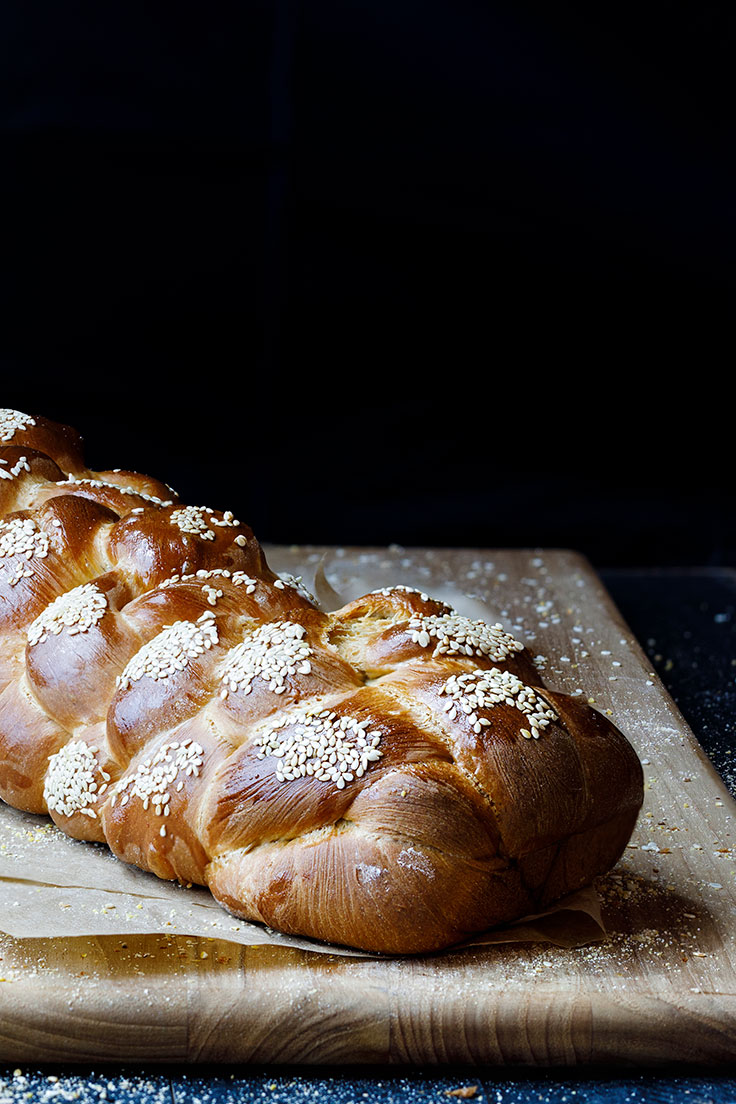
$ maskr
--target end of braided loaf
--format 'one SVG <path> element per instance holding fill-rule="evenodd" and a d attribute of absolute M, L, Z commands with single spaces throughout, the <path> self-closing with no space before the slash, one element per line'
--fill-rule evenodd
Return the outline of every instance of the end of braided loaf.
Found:
<path fill-rule="evenodd" d="M 372 951 L 412 953 L 441 949 L 489 927 L 538 910 L 609 869 L 621 857 L 643 799 L 642 768 L 632 747 L 612 723 L 588 705 L 544 687 L 529 651 L 500 627 L 466 619 L 441 602 L 408 587 L 388 587 L 326 614 L 298 583 L 273 573 L 253 532 L 227 511 L 184 505 L 167 485 L 138 473 L 88 471 L 77 432 L 36 416 L 3 410 L 0 421 L 0 798 L 19 808 L 48 815 L 69 836 L 106 843 L 117 857 L 164 878 L 206 885 L 228 911 L 282 930 Z"/>

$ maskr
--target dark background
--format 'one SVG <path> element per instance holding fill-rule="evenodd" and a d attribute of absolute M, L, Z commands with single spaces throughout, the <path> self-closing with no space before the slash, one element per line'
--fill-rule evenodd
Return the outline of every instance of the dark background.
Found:
<path fill-rule="evenodd" d="M 189 502 L 233 509 L 265 542 L 574 547 L 600 565 L 736 565 L 732 312 L 734 8 L 724 3 L 575 4 L 294 0 L 198 4 L 130 2 L 4 4 L 0 16 L 0 245 L 3 311 L 0 350 L 4 405 L 70 422 L 85 434 L 89 466 L 135 468 L 164 478 Z"/>

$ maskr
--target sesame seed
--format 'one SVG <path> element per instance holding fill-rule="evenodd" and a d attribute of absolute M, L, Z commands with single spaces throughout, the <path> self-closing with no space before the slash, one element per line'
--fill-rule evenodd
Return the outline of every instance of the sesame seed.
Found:
<path fill-rule="evenodd" d="M 250 594 L 255 591 L 257 584 L 257 580 L 249 576 L 244 571 L 237 571 L 232 574 L 232 580 L 235 585 L 243 585 L 246 589 L 246 593 Z"/>
<path fill-rule="evenodd" d="M 202 592 L 207 596 L 207 600 L 210 605 L 215 606 L 217 602 L 217 600 L 223 596 L 223 591 L 207 584 L 202 586 Z"/>

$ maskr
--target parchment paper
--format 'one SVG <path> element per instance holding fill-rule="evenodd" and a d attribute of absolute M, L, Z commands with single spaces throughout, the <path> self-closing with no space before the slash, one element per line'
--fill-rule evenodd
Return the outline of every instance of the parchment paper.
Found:
<path fill-rule="evenodd" d="M 165 934 L 215 938 L 245 945 L 271 944 L 335 955 L 376 958 L 385 957 L 304 938 L 287 936 L 259 924 L 238 920 L 220 907 L 206 888 L 180 886 L 118 861 L 104 845 L 76 841 L 64 835 L 48 818 L 23 813 L 0 802 L 0 930 L 14 938 L 57 938 L 87 936 L 127 936 L 137 934 Z M 473 947 L 514 942 L 546 942 L 568 948 L 606 939 L 598 895 L 591 886 L 565 898 L 547 911 L 475 937 L 450 949 L 456 951 Z M 305 582 L 325 610 L 338 607 L 345 598 L 331 587 L 321 562 Z M 497 620 L 479 601 L 443 588 L 441 594 L 434 590 L 431 595 L 449 602 L 467 616 Z M 349 597 L 355 597 L 390 581 L 377 582 L 355 577 Z"/>

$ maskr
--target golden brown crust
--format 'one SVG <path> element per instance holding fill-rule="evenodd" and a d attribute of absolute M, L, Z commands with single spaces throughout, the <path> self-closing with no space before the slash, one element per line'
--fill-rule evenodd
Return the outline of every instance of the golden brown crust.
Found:
<path fill-rule="evenodd" d="M 545 906 L 610 868 L 624 851 L 643 800 L 642 768 L 630 744 L 612 723 L 584 702 L 545 688 L 531 653 L 500 626 L 474 621 L 416 589 L 388 586 L 327 614 L 297 586 L 272 572 L 252 531 L 229 512 L 184 505 L 164 483 L 131 472 L 86 470 L 77 433 L 41 418 L 0 410 L 0 797 L 17 807 L 49 815 L 68 835 L 107 843 L 117 857 L 164 878 L 205 884 L 232 913 L 290 932 L 374 951 L 409 953 L 438 950 L 484 929 Z"/>

